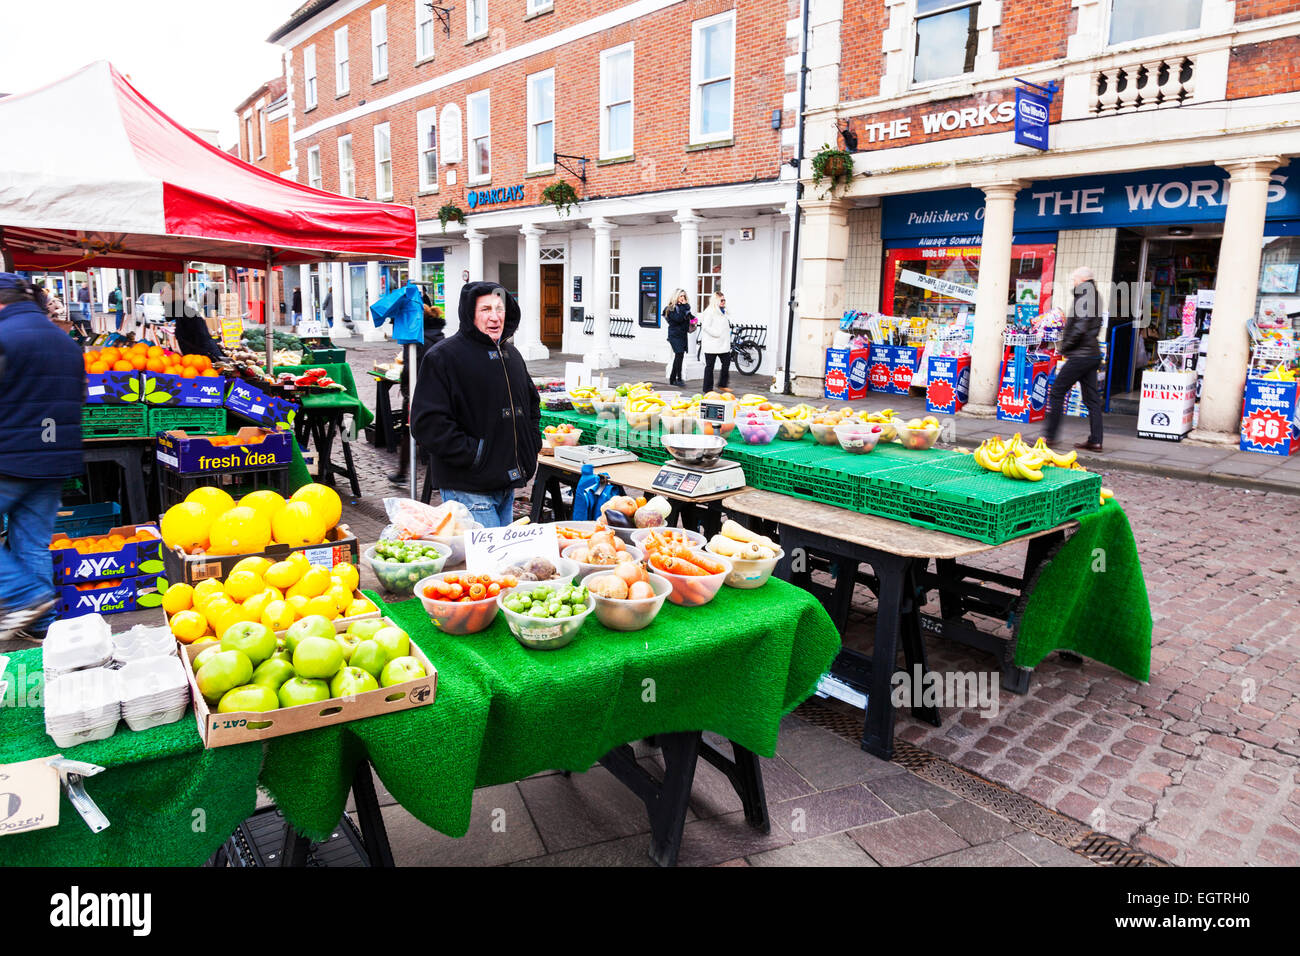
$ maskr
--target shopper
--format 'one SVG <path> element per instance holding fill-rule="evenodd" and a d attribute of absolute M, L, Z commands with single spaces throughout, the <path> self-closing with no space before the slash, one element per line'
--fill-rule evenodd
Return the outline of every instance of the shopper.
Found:
<path fill-rule="evenodd" d="M 412 403 L 412 424 L 418 444 L 433 455 L 432 475 L 444 501 L 458 500 L 468 508 L 473 519 L 490 528 L 512 523 L 514 489 L 525 485 L 534 472 L 541 445 L 539 397 L 522 355 L 508 342 L 521 321 L 517 301 L 495 283 L 471 282 L 461 288 L 458 333 L 430 348 L 419 367 Z"/>
<path fill-rule="evenodd" d="M 424 323 L 423 328 L 423 342 L 414 346 L 414 363 L 417 370 L 421 368 L 420 364 L 425 354 L 435 345 L 444 339 L 445 320 L 441 309 L 430 304 L 427 294 L 422 294 Z M 389 482 L 397 486 L 404 486 L 409 482 L 408 469 L 410 458 L 409 423 L 407 428 L 397 430 L 399 469 L 389 477 Z M 406 411 L 405 421 L 410 422 L 410 410 L 409 369 L 404 358 L 400 381 L 400 391 L 402 398 L 402 406 Z"/>
<path fill-rule="evenodd" d="M 296 287 L 293 292 L 291 309 L 292 319 L 292 323 L 295 327 L 301 322 L 302 304 L 302 292 L 300 287 Z"/>
<path fill-rule="evenodd" d="M 120 288 L 115 288 L 109 293 L 108 300 L 109 311 L 115 316 L 115 330 L 120 331 L 122 326 L 124 315 L 122 296 Z"/>
<path fill-rule="evenodd" d="M 66 334 L 77 337 L 80 342 L 82 338 L 66 315 L 66 310 L 62 300 L 51 286 L 44 290 L 45 303 L 44 307 L 50 320 L 58 329 Z"/>
<path fill-rule="evenodd" d="M 203 317 L 188 303 L 181 303 L 178 308 L 174 306 L 171 285 L 164 284 L 159 287 L 164 314 L 169 317 L 175 316 L 175 335 L 178 348 L 184 354 L 204 355 L 215 362 L 224 361 L 227 357 L 219 345 L 214 339 Z"/>
<path fill-rule="evenodd" d="M 702 390 L 705 394 L 713 390 L 715 363 L 720 359 L 721 366 L 717 384 L 719 389 L 726 389 L 728 385 L 731 354 L 731 330 L 730 323 L 725 314 L 725 298 L 720 292 L 713 295 L 708 306 L 700 318 L 701 344 L 705 362 L 705 367 Z"/>
<path fill-rule="evenodd" d="M 667 335 L 668 341 L 674 355 L 669 381 L 670 386 L 684 387 L 685 383 L 682 377 L 682 365 L 688 342 L 688 334 L 695 320 L 689 306 L 687 294 L 684 289 L 676 289 L 663 313 L 668 327 Z"/>
<path fill-rule="evenodd" d="M 1102 402 L 1098 385 L 1097 372 L 1101 362 L 1100 340 L 1102 303 L 1090 268 L 1085 266 L 1074 270 L 1070 277 L 1072 297 L 1060 341 L 1060 350 L 1067 360 L 1057 371 L 1051 390 L 1049 407 L 1043 431 L 1044 440 L 1050 444 L 1055 443 L 1065 400 L 1075 382 L 1080 382 L 1084 404 L 1087 409 L 1090 432 L 1089 440 L 1074 445 L 1078 449 L 1096 452 L 1103 451 Z"/>
<path fill-rule="evenodd" d="M 0 272 L 0 513 L 8 518 L 7 542 L 0 550 L 0 638 L 40 641 L 57 614 L 50 547 L 64 480 L 83 473 L 81 415 L 86 396 L 85 371 L 80 349 L 51 323 L 44 293 L 18 275 Z"/>

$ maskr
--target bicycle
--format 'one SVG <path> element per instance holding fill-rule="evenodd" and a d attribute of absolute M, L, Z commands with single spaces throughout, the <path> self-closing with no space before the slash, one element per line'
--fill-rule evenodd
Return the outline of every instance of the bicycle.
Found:
<path fill-rule="evenodd" d="M 740 374 L 753 375 L 759 370 L 763 357 L 766 328 L 762 326 L 737 325 L 731 327 L 731 364 Z M 697 329 L 696 338 L 696 355 L 697 361 L 702 359 L 702 337 Z"/>

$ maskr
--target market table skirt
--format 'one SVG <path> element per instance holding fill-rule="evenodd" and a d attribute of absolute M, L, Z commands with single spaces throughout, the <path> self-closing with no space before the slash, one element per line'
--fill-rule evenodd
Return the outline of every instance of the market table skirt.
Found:
<path fill-rule="evenodd" d="M 58 827 L 0 837 L 0 866 L 201 866 L 255 808 L 262 747 L 257 743 L 205 751 L 199 738 L 192 711 L 173 724 L 134 733 L 122 723 L 114 737 L 61 751 L 45 733 L 43 708 L 29 694 L 41 685 L 41 651 L 34 649 L 11 653 L 8 671 L 13 699 L 7 697 L 0 709 L 0 764 L 57 755 L 106 767 L 105 771 L 86 780 L 85 787 L 111 824 L 99 834 L 92 833 L 63 793 Z M 14 686 L 21 679 L 27 686 L 26 693 Z M 17 707 L 21 695 L 32 704 Z"/>
<path fill-rule="evenodd" d="M 458 637 L 437 632 L 417 598 L 381 608 L 408 631 L 438 669 L 437 698 L 434 705 L 269 741 L 261 780 L 285 815 L 304 835 L 321 840 L 338 824 L 356 765 L 367 756 L 387 788 L 402 806 L 427 825 L 455 837 L 468 832 L 473 788 L 518 780 L 549 768 L 583 772 L 616 746 L 652 735 L 693 730 L 712 731 L 759 754 L 774 755 L 780 718 L 808 697 L 840 648 L 840 638 L 825 609 L 808 593 L 775 579 L 756 591 L 722 590 L 711 604 L 690 610 L 667 603 L 651 628 L 630 634 L 606 630 L 591 616 L 573 645 L 550 653 L 524 650 L 500 618 L 481 634 Z"/>

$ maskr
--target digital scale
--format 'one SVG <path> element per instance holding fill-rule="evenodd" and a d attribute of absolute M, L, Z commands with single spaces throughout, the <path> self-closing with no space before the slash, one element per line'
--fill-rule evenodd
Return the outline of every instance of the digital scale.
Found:
<path fill-rule="evenodd" d="M 746 481 L 742 468 L 737 463 L 719 460 L 726 445 L 725 438 L 709 435 L 664 435 L 660 441 L 675 459 L 662 465 L 651 484 L 652 489 L 677 497 L 690 498 L 710 496 L 744 487 Z M 721 424 L 734 413 L 733 409 L 721 411 L 721 416 L 710 420 Z M 710 402 L 711 406 L 735 403 Z"/>
<path fill-rule="evenodd" d="M 579 464 L 590 464 L 596 466 L 638 461 L 637 456 L 629 452 L 605 446 L 590 445 L 564 446 L 560 445 L 553 448 L 554 457 Z"/>

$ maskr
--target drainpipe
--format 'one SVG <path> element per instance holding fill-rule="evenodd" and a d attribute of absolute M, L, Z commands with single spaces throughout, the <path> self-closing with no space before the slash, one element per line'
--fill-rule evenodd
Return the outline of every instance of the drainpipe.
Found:
<path fill-rule="evenodd" d="M 797 144 L 795 162 L 797 173 L 796 196 L 796 212 L 793 225 L 790 281 L 784 363 L 785 371 L 783 394 L 792 394 L 791 363 L 795 316 L 795 292 L 800 258 L 799 249 L 801 214 L 798 208 L 798 202 L 803 197 L 802 164 L 804 156 L 804 119 L 807 75 L 808 71 L 807 62 L 809 23 L 809 11 L 812 0 L 802 0 L 801 56 L 799 74 L 799 102 L 797 120 Z"/>

